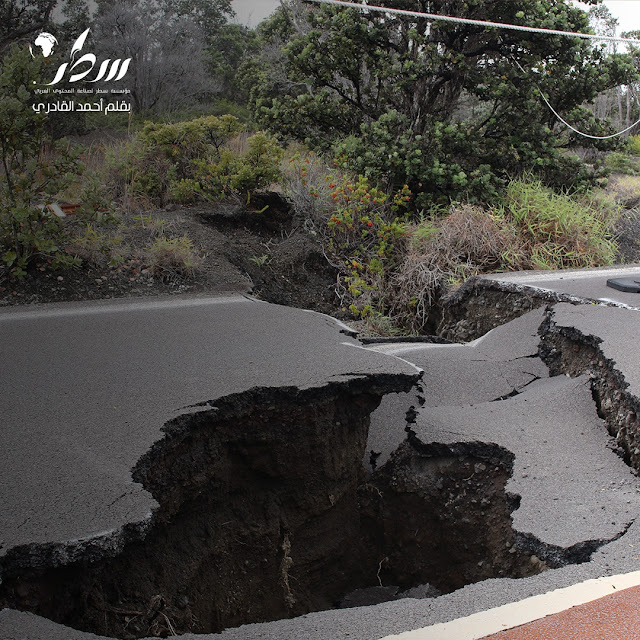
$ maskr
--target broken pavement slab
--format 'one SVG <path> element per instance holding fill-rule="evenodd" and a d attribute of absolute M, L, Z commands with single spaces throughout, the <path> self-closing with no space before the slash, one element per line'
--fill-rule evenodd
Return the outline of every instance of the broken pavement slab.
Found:
<path fill-rule="evenodd" d="M 640 265 L 635 264 L 616 267 L 603 267 L 588 269 L 545 271 L 530 271 L 488 274 L 472 278 L 442 300 L 442 316 L 438 329 L 438 335 L 454 341 L 470 341 L 530 310 L 558 303 L 585 304 L 596 303 L 611 306 L 640 308 L 640 294 L 619 291 L 606 285 L 608 280 L 620 278 L 640 279 Z"/>
<path fill-rule="evenodd" d="M 508 491 L 521 497 L 520 507 L 513 513 L 515 531 L 531 536 L 548 547 L 566 550 L 596 541 L 610 540 L 623 533 L 639 508 L 637 483 L 622 460 L 607 447 L 608 439 L 604 423 L 598 417 L 587 377 L 569 380 L 564 376 L 548 379 L 548 370 L 538 356 L 539 329 L 547 316 L 542 308 L 526 314 L 466 345 L 392 344 L 370 347 L 408 360 L 425 371 L 419 393 L 393 394 L 386 397 L 373 415 L 367 450 L 382 453 L 375 460 L 379 468 L 407 436 L 405 430 L 410 429 L 413 447 L 426 450 L 443 445 L 454 453 L 458 450 L 472 451 L 475 443 L 496 445 L 515 455 L 513 471 L 507 486 Z M 578 325 L 594 306 L 574 306 L 566 304 L 554 309 L 555 324 Z M 597 306 L 596 320 L 589 329 L 603 333 L 603 323 L 616 335 L 624 323 L 606 319 L 626 310 Z M 408 425 L 405 417 L 412 406 L 414 414 Z M 627 348 L 623 357 L 630 362 L 635 361 Z M 624 351 L 616 341 L 613 350 Z"/>
<path fill-rule="evenodd" d="M 553 306 L 550 315 L 550 325 L 546 332 L 560 334 L 575 342 L 593 346 L 597 349 L 601 357 L 609 362 L 611 366 L 624 378 L 629 393 L 640 399 L 640 360 L 638 353 L 640 342 L 640 311 L 596 305 L 582 305 L 558 304 Z"/>
<path fill-rule="evenodd" d="M 314 392 L 325 398 L 328 388 L 348 398 L 364 394 L 366 398 L 411 387 L 420 372 L 405 362 L 363 349 L 349 334 L 347 328 L 328 316 L 264 303 L 241 296 L 99 302 L 1 310 L 0 315 L 0 339 L 3 421 L 0 446 L 5 455 L 0 471 L 3 498 L 0 504 L 0 563 L 4 578 L 31 568 L 52 568 L 76 562 L 94 561 L 118 554 L 125 544 L 146 536 L 159 503 L 131 474 L 135 467 L 142 476 L 149 472 L 141 462 L 158 443 L 180 441 L 185 425 L 232 411 L 235 402 L 241 415 L 268 411 L 270 393 L 279 393 L 305 404 Z M 258 413 L 253 429 L 258 435 L 263 422 Z"/>
<path fill-rule="evenodd" d="M 437 407 L 421 412 L 412 428 L 415 439 L 412 446 L 428 455 L 430 448 L 443 445 L 455 455 L 459 450 L 471 453 L 482 445 L 496 445 L 514 454 L 513 471 L 506 487 L 507 491 L 520 497 L 519 506 L 512 514 L 514 530 L 530 539 L 539 558 L 562 563 L 564 555 L 587 546 L 592 551 L 603 543 L 621 536 L 640 511 L 640 485 L 620 458 L 607 448 L 607 434 L 603 422 L 597 417 L 587 377 L 572 379 L 560 376 L 532 383 L 518 396 L 501 401 L 477 404 L 467 407 Z"/>
<path fill-rule="evenodd" d="M 555 374 L 562 373 L 573 375 L 587 374 L 591 379 L 591 386 L 601 414 L 606 421 L 609 433 L 614 436 L 626 459 L 636 470 L 640 470 L 640 358 L 637 351 L 640 340 L 640 312 L 636 310 L 595 305 L 572 305 L 558 304 L 549 311 L 547 320 L 541 329 L 542 341 L 541 354 Z"/>
<path fill-rule="evenodd" d="M 538 330 L 545 317 L 543 309 L 537 309 L 493 330 L 471 343 L 446 345 L 417 343 L 393 343 L 370 345 L 370 349 L 408 360 L 425 371 L 418 389 L 405 394 L 390 394 L 384 397 L 379 408 L 372 414 L 366 458 L 373 452 L 376 466 L 380 466 L 406 437 L 407 413 L 412 407 L 416 412 L 422 407 L 461 406 L 493 401 L 518 393 L 534 381 L 548 376 L 548 369 L 537 356 L 539 341 Z"/>

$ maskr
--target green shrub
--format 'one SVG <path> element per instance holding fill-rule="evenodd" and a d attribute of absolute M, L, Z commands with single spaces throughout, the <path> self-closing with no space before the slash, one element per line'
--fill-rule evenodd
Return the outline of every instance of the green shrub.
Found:
<path fill-rule="evenodd" d="M 224 144 L 244 130 L 244 126 L 234 116 L 224 115 L 219 118 L 215 116 L 203 116 L 189 121 L 172 124 L 152 123 L 147 123 L 139 134 L 138 138 L 147 148 L 162 152 L 165 156 L 176 167 L 178 178 L 184 178 L 189 177 L 191 173 L 190 164 L 192 160 L 212 155 L 212 150 L 219 153 Z"/>
<path fill-rule="evenodd" d="M 614 152 L 607 155 L 605 159 L 605 166 L 614 172 L 629 175 L 640 175 L 640 159 L 621 152 Z"/>
<path fill-rule="evenodd" d="M 62 247 L 67 235 L 60 220 L 36 205 L 54 201 L 57 194 L 67 189 L 81 175 L 83 168 L 79 160 L 79 153 L 63 141 L 49 146 L 45 128 L 46 114 L 34 112 L 31 86 L 39 74 L 41 61 L 32 59 L 28 52 L 14 47 L 2 60 L 0 70 L 0 150 L 3 168 L 0 184 L 0 263 L 16 277 L 24 276 L 29 265 L 37 258 L 45 259 L 55 267 L 79 264 L 77 260 L 65 254 Z"/>
<path fill-rule="evenodd" d="M 187 178 L 187 179 L 184 178 L 178 181 L 171 181 L 169 188 L 168 199 L 175 203 L 184 204 L 192 204 L 197 200 L 201 191 L 200 183 L 196 180 Z"/>
<path fill-rule="evenodd" d="M 413 198 L 407 184 L 390 197 L 383 190 L 370 184 L 369 179 L 362 175 L 353 177 L 337 172 L 326 173 L 324 164 L 314 155 L 306 156 L 297 153 L 290 159 L 286 172 L 287 194 L 292 195 L 296 213 L 306 219 L 306 226 L 321 242 L 330 262 L 340 270 L 340 293 L 344 308 L 350 310 L 356 318 L 365 318 L 382 305 L 380 298 L 384 289 L 384 282 L 402 251 L 405 234 L 405 212 Z"/>
<path fill-rule="evenodd" d="M 421 333 L 433 318 L 432 310 L 443 291 L 477 274 L 497 271 L 594 267 L 613 263 L 617 247 L 610 237 L 609 230 L 619 214 L 619 207 L 602 192 L 591 192 L 578 196 L 558 195 L 536 181 L 514 180 L 507 186 L 504 206 L 489 210 L 469 205 L 453 204 L 447 216 L 427 219 L 407 227 L 408 240 L 407 248 L 384 283 L 385 291 L 377 293 L 377 298 L 385 303 L 383 311 L 399 326 L 412 333 Z"/>
<path fill-rule="evenodd" d="M 135 136 L 132 140 L 115 145 L 106 151 L 104 170 L 105 180 L 112 198 L 129 203 L 138 203 L 146 206 L 163 204 L 171 184 L 176 178 L 175 171 L 170 161 L 164 156 L 156 152 Z"/>
<path fill-rule="evenodd" d="M 630 153 L 636 156 L 640 156 L 640 135 L 636 135 L 634 136 L 630 136 L 629 141 L 629 149 Z"/>
<path fill-rule="evenodd" d="M 153 273 L 165 279 L 172 279 L 178 276 L 187 276 L 192 277 L 201 265 L 203 259 L 195 249 L 192 240 L 185 236 L 174 238 L 168 238 L 163 235 L 154 240 L 153 244 L 145 251 L 145 261 Z"/>
<path fill-rule="evenodd" d="M 100 228 L 95 224 L 86 224 L 76 231 L 67 242 L 65 249 L 68 255 L 80 259 L 84 263 L 103 267 L 108 264 L 114 266 L 119 264 L 132 253 L 130 248 L 126 246 L 122 235 L 116 231 Z"/>
<path fill-rule="evenodd" d="M 217 199 L 237 195 L 248 199 L 252 191 L 262 188 L 279 179 L 283 152 L 274 139 L 260 132 L 248 138 L 245 150 L 232 148 L 233 139 L 245 128 L 233 115 L 219 116 L 204 116 L 191 121 L 173 124 L 147 123 L 142 131 L 131 141 L 111 150 L 107 157 L 107 179 L 116 197 L 162 205 L 170 200 L 181 203 L 191 203 L 199 199 Z"/>
<path fill-rule="evenodd" d="M 505 204 L 500 213 L 504 220 L 514 225 L 531 263 L 528 268 L 553 269 L 593 267 L 612 264 L 616 253 L 616 246 L 609 233 L 608 222 L 599 209 L 587 200 L 574 198 L 564 194 L 556 194 L 537 181 L 515 180 L 509 184 L 506 191 Z"/>
<path fill-rule="evenodd" d="M 201 196 L 217 199 L 227 196 L 238 195 L 249 201 L 251 192 L 268 186 L 279 179 L 281 175 L 280 165 L 284 152 L 273 138 L 262 133 L 258 133 L 247 139 L 247 150 L 243 152 L 235 152 L 227 148 L 221 148 L 218 158 L 210 159 L 198 159 L 193 161 L 194 176 L 199 185 Z"/>

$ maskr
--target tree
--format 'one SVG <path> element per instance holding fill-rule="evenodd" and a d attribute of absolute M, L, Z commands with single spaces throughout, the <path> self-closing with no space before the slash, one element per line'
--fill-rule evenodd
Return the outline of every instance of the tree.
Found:
<path fill-rule="evenodd" d="M 227 98 L 241 104 L 247 104 L 250 86 L 242 78 L 239 71 L 246 59 L 257 53 L 258 44 L 256 32 L 240 24 L 226 24 L 218 30 L 217 34 L 211 41 L 209 48 L 209 65 L 214 76 L 221 84 L 221 93 Z"/>
<path fill-rule="evenodd" d="M 558 150 L 576 140 L 559 122 L 539 97 L 540 90 L 563 116 L 594 135 L 611 130 L 582 106 L 607 89 L 632 80 L 636 73 L 628 56 L 612 55 L 582 39 L 504 30 L 327 6 L 310 8 L 289 0 L 263 31 L 267 44 L 283 39 L 284 78 L 271 68 L 257 75 L 251 101 L 257 120 L 281 134 L 305 140 L 315 147 L 339 152 L 348 166 L 396 188 L 406 182 L 420 196 L 419 203 L 450 197 L 489 197 L 498 182 L 513 173 L 536 169 L 551 181 L 566 162 Z M 438 14 L 571 31 L 589 31 L 588 14 L 563 0 L 387 0 L 383 5 Z M 579 173 L 574 166 L 560 177 L 565 182 L 573 182 Z"/>
<path fill-rule="evenodd" d="M 96 40 L 100 53 L 109 58 L 132 58 L 129 74 L 125 78 L 132 97 L 134 111 L 140 113 L 169 111 L 190 104 L 207 94 L 214 92 L 216 88 L 205 66 L 204 51 L 206 46 L 203 32 L 197 23 L 187 17 L 168 13 L 159 3 L 149 0 L 134 2 L 124 0 L 101 4 L 96 22 Z"/>
<path fill-rule="evenodd" d="M 28 38 L 39 31 L 43 30 L 50 20 L 51 13 L 59 0 L 0 0 L 0 53 L 4 52 L 10 44 L 24 38 Z"/>
<path fill-rule="evenodd" d="M 220 29 L 227 23 L 228 19 L 235 15 L 231 5 L 231 0 L 163 0 L 163 8 L 166 13 L 182 17 L 188 17 L 197 23 L 203 32 L 208 41 L 215 37 Z"/>

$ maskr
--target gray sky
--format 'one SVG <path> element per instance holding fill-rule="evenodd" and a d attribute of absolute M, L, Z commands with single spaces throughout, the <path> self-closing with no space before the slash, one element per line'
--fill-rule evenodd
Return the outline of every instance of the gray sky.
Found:
<path fill-rule="evenodd" d="M 278 0 L 232 0 L 232 5 L 237 14 L 237 20 L 242 23 L 254 27 L 263 19 L 269 15 L 279 4 Z M 608 6 L 613 15 L 619 19 L 620 23 L 621 31 L 640 30 L 640 0 L 605 0 L 604 4 Z M 370 0 L 370 4 L 375 4 L 375 0 Z"/>
<path fill-rule="evenodd" d="M 609 9 L 614 17 L 618 18 L 620 24 L 618 32 L 636 30 L 640 30 L 640 0 L 605 0 L 604 3 Z M 577 4 L 588 10 L 588 6 L 582 5 L 578 2 Z"/>
<path fill-rule="evenodd" d="M 262 20 L 272 13 L 279 4 L 278 0 L 232 0 L 231 4 L 237 15 L 236 21 L 254 28 Z"/>
<path fill-rule="evenodd" d="M 609 8 L 612 14 L 620 20 L 620 27 L 622 31 L 640 30 L 640 1 L 636 0 L 607 0 L 605 3 Z"/>

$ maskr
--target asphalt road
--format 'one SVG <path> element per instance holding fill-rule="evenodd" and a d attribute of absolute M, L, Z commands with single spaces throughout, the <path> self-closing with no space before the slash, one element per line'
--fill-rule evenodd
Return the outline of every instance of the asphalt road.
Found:
<path fill-rule="evenodd" d="M 121 528 L 126 524 L 147 522 L 156 503 L 149 493 L 131 478 L 131 469 L 162 435 L 161 426 L 176 416 L 197 411 L 194 405 L 258 387 L 292 387 L 306 389 L 382 373 L 400 377 L 417 374 L 414 366 L 365 349 L 342 331 L 347 328 L 327 316 L 269 304 L 239 296 L 226 298 L 192 298 L 51 305 L 30 309 L 7 309 L 0 311 L 0 382 L 2 414 L 0 484 L 0 561 L 12 548 L 36 544 L 54 546 L 49 555 L 61 564 L 84 552 L 87 545 L 118 545 Z"/>
<path fill-rule="evenodd" d="M 578 297 L 609 302 L 636 307 L 640 307 L 640 293 L 626 293 L 607 286 L 607 280 L 611 279 L 628 278 L 640 280 L 640 265 L 625 265 L 620 267 L 608 267 L 592 269 L 549 271 L 516 272 L 483 276 L 485 280 L 510 283 L 552 291 Z"/>
<path fill-rule="evenodd" d="M 602 545 L 587 563 L 566 566 L 525 579 L 496 579 L 473 584 L 436 599 L 405 599 L 369 607 L 312 613 L 298 618 L 230 629 L 214 636 L 185 635 L 186 640 L 345 640 L 372 640 L 452 620 L 593 578 L 640 569 L 639 481 L 606 446 L 606 437 L 584 379 L 544 379 L 528 383 L 524 366 L 531 368 L 538 312 L 494 331 L 470 346 L 430 352 L 412 345 L 362 350 L 355 341 L 337 332 L 335 323 L 326 317 L 265 305 L 240 298 L 225 300 L 192 300 L 184 308 L 169 302 L 100 304 L 33 312 L 12 311 L 0 314 L 1 356 L 12 365 L 1 373 L 3 395 L 21 394 L 21 401 L 13 403 L 1 445 L 19 447 L 21 457 L 0 472 L 3 483 L 15 473 L 45 492 L 44 498 L 30 496 L 31 486 L 12 497 L 0 526 L 8 526 L 14 541 L 39 538 L 42 525 L 62 539 L 80 522 L 89 522 L 87 536 L 144 513 L 154 505 L 132 485 L 127 471 L 161 434 L 159 427 L 189 405 L 252 386 L 311 385 L 389 368 L 399 373 L 415 370 L 406 363 L 390 360 L 382 351 L 431 368 L 421 393 L 426 404 L 415 423 L 416 434 L 428 440 L 489 439 L 516 452 L 516 469 L 510 489 L 523 495 L 522 512 L 514 514 L 518 530 L 534 530 L 541 538 L 562 545 L 599 534 L 604 540 L 626 529 L 619 538 Z M 633 395 L 640 392 L 639 312 L 627 309 L 563 305 L 555 306 L 554 322 L 596 337 L 605 358 L 611 359 Z M 28 477 L 34 462 L 46 470 L 52 467 L 46 453 L 52 441 L 62 441 L 56 452 L 85 466 L 60 472 L 64 475 L 83 474 L 91 466 L 104 493 L 71 496 L 83 517 L 58 525 L 39 510 L 60 498 L 57 487 L 48 487 L 46 475 L 36 480 Z M 626 306 L 640 306 L 634 294 L 621 294 L 605 286 L 606 278 L 630 274 L 627 269 L 618 272 L 592 271 L 585 275 L 514 274 L 508 281 L 563 292 L 573 296 L 604 297 Z M 7 610 L 0 612 L 1 640 L 95 640 L 96 636 L 74 631 L 34 615 Z M 109 514 L 110 521 L 96 506 L 121 495 L 124 509 Z M 451 384 L 427 384 L 453 361 Z M 489 403 L 495 393 L 513 386 L 520 393 L 513 398 Z M 404 429 L 404 399 L 395 407 L 394 428 Z M 114 435 L 99 434 L 96 424 L 108 424 Z M 44 419 L 62 398 L 67 409 L 53 411 L 53 418 Z M 30 517 L 14 523 L 13 518 L 20 508 Z M 437 400 L 437 386 L 450 395 L 445 402 Z M 37 429 L 25 427 L 24 419 L 36 420 Z M 558 496 L 564 503 L 544 510 Z"/>

